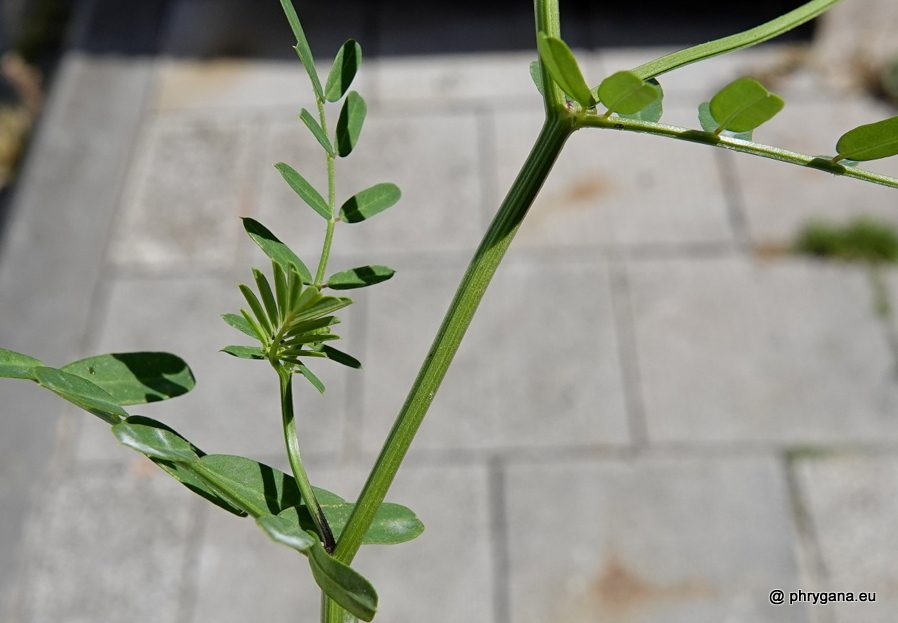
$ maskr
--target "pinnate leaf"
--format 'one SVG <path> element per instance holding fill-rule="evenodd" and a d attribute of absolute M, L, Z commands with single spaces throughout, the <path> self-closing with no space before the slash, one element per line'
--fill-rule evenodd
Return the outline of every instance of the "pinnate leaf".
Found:
<path fill-rule="evenodd" d="M 296 269 L 305 283 L 312 283 L 312 278 L 308 269 L 293 251 L 283 243 L 270 231 L 257 221 L 248 217 L 242 217 L 244 227 L 248 234 L 269 258 L 280 264 L 283 269 L 289 273 L 292 266 Z"/>
<path fill-rule="evenodd" d="M 131 405 L 159 401 L 183 395 L 195 387 L 195 380 L 190 369 L 184 360 L 170 353 L 158 352 L 134 352 L 105 354 L 76 361 L 61 368 L 62 371 L 79 376 L 102 388 L 120 405 Z"/>
<path fill-rule="evenodd" d="M 343 221 L 350 223 L 356 223 L 367 219 L 389 208 L 399 201 L 401 197 L 401 190 L 393 183 L 380 183 L 356 194 L 344 203 L 340 211 L 340 216 Z"/>
<path fill-rule="evenodd" d="M 586 108 L 593 106 L 595 101 L 584 79 L 573 53 L 564 41 L 541 32 L 538 36 L 538 46 L 540 57 L 552 78 L 565 93 L 582 106 Z"/>
<path fill-rule="evenodd" d="M 388 280 L 395 274 L 394 270 L 385 266 L 373 265 L 359 267 L 337 273 L 328 278 L 327 286 L 336 290 L 360 288 L 376 284 Z"/>
<path fill-rule="evenodd" d="M 98 386 L 79 376 L 56 369 L 47 367 L 35 367 L 34 372 L 35 378 L 39 384 L 79 407 L 97 416 L 111 424 L 116 424 L 123 418 L 128 417 L 128 413 L 120 406 L 115 403 L 115 399 L 108 393 Z"/>
<path fill-rule="evenodd" d="M 839 140 L 836 147 L 839 157 L 856 161 L 868 161 L 884 158 L 898 154 L 898 116 L 857 127 L 844 134 Z"/>
<path fill-rule="evenodd" d="M 343 45 L 338 52 L 327 79 L 325 89 L 325 98 L 331 102 L 336 102 L 345 94 L 352 82 L 360 66 L 362 58 L 361 46 L 354 39 L 349 39 Z"/>
<path fill-rule="evenodd" d="M 331 215 L 330 207 L 318 191 L 295 170 L 287 164 L 281 162 L 274 165 L 281 174 L 284 179 L 297 194 L 314 210 L 325 219 L 330 219 Z M 285 270 L 289 269 L 285 266 Z"/>
<path fill-rule="evenodd" d="M 599 99 L 610 111 L 620 114 L 631 114 L 638 113 L 662 97 L 662 91 L 658 86 L 644 81 L 634 73 L 627 71 L 620 71 L 608 77 L 599 85 L 597 92 Z"/>
<path fill-rule="evenodd" d="M 336 128 L 337 151 L 340 157 L 346 157 L 351 153 L 358 141 L 367 111 L 365 100 L 355 91 L 351 91 L 343 104 Z"/>
<path fill-rule="evenodd" d="M 749 78 L 741 78 L 731 83 L 719 91 L 712 99 L 710 103 L 710 112 L 713 118 L 719 122 L 716 134 L 721 130 L 729 130 L 735 132 L 744 132 L 752 130 L 769 120 L 783 108 L 785 102 L 778 96 L 771 93 L 756 80 Z"/>
<path fill-rule="evenodd" d="M 698 112 L 699 121 L 704 131 L 714 133 L 720 127 L 720 123 L 711 114 L 709 102 L 705 102 L 699 105 Z M 734 132 L 723 130 L 720 134 L 743 140 L 751 141 L 753 136 L 753 131 L 751 130 L 744 132 Z"/>
<path fill-rule="evenodd" d="M 43 363 L 39 360 L 32 357 L 4 349 L 0 349 L 0 377 L 36 380 L 34 373 L 35 367 L 43 367 Z"/>
<path fill-rule="evenodd" d="M 299 116 L 300 118 L 316 139 L 329 155 L 333 157 L 335 155 L 333 147 L 327 135 L 319 123 L 307 109 L 303 108 Z"/>
<path fill-rule="evenodd" d="M 320 543 L 316 541 L 309 551 L 308 556 L 314 579 L 322 590 L 326 594 L 345 610 L 364 621 L 371 621 L 376 613 L 377 605 L 377 594 L 371 583 L 355 570 L 330 556 Z"/>

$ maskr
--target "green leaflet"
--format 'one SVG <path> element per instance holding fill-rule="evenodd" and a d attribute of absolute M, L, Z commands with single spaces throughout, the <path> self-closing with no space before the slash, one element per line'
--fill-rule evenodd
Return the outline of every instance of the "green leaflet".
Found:
<path fill-rule="evenodd" d="M 310 535 L 299 527 L 298 523 L 294 524 L 279 515 L 266 514 L 257 518 L 255 523 L 274 541 L 296 550 L 307 555 L 314 543 L 318 540 L 317 536 Z"/>
<path fill-rule="evenodd" d="M 338 52 L 327 79 L 325 89 L 325 98 L 331 102 L 336 102 L 345 94 L 352 82 L 360 66 L 362 58 L 361 46 L 354 39 L 349 39 L 343 45 Z"/>
<path fill-rule="evenodd" d="M 284 163 L 278 163 L 273 166 L 281 173 L 283 178 L 300 197 L 321 216 L 326 219 L 331 219 L 331 210 L 324 198 L 302 176 L 291 167 Z M 288 266 L 284 266 L 286 271 Z"/>
<path fill-rule="evenodd" d="M 294 48 L 309 76 L 312 82 L 314 91 L 318 100 L 323 100 L 323 93 L 319 77 L 315 68 L 312 53 L 296 12 L 292 4 L 291 0 L 281 0 L 281 4 L 298 44 Z"/>
<path fill-rule="evenodd" d="M 35 377 L 39 384 L 79 407 L 93 414 L 111 424 L 116 424 L 123 418 L 128 417 L 128 413 L 117 404 L 112 396 L 98 386 L 79 376 L 49 367 L 35 367 L 34 371 Z"/>
<path fill-rule="evenodd" d="M 741 78 L 731 83 L 719 91 L 710 102 L 710 113 L 720 124 L 714 133 L 719 133 L 723 130 L 729 130 L 733 132 L 746 132 L 754 129 L 772 118 L 784 107 L 784 101 L 778 96 L 771 93 L 756 80 L 749 78 Z"/>
<path fill-rule="evenodd" d="M 319 143 L 331 157 L 335 156 L 333 147 L 326 133 L 319 123 L 307 109 L 303 108 L 299 116 L 300 118 Z"/>
<path fill-rule="evenodd" d="M 242 217 L 244 227 L 248 234 L 269 258 L 277 262 L 289 274 L 292 265 L 297 270 L 305 283 L 312 283 L 312 278 L 308 269 L 295 253 L 259 222 L 247 217 Z"/>
<path fill-rule="evenodd" d="M 358 360 L 344 352 L 325 344 L 322 344 L 315 349 L 318 350 L 332 360 L 343 365 L 356 369 L 361 369 L 362 365 Z"/>
<path fill-rule="evenodd" d="M 306 365 L 302 365 L 298 368 L 300 372 L 321 394 L 325 393 L 325 387 L 322 381 L 315 375 L 309 369 Z M 305 352 L 296 354 L 296 356 L 303 356 Z"/>
<path fill-rule="evenodd" d="M 548 36 L 541 31 L 538 36 L 538 46 L 540 57 L 552 78 L 565 93 L 585 108 L 594 107 L 595 101 L 585 81 L 575 58 L 569 47 L 560 39 Z"/>
<path fill-rule="evenodd" d="M 330 556 L 320 543 L 316 541 L 309 550 L 308 557 L 313 576 L 316 582 L 322 590 L 326 594 L 345 610 L 364 621 L 371 621 L 376 613 L 378 597 L 374 587 L 361 574 Z"/>
<path fill-rule="evenodd" d="M 222 314 L 222 317 L 227 324 L 247 335 L 256 339 L 259 338 L 247 320 L 241 316 L 234 314 L 228 313 L 226 314 Z"/>
<path fill-rule="evenodd" d="M 385 266 L 374 265 L 359 267 L 336 273 L 327 279 L 327 287 L 337 290 L 360 288 L 380 283 L 389 279 L 395 274 L 394 270 Z"/>
<path fill-rule="evenodd" d="M 410 541 L 424 532 L 424 526 L 412 510 L 397 504 L 383 503 L 379 509 L 370 528 L 364 537 L 363 544 L 392 545 Z M 333 495 L 321 496 L 321 490 L 316 490 L 316 496 L 335 537 L 339 538 L 355 505 Z M 305 505 L 284 510 L 278 516 L 290 525 L 294 531 L 315 531 L 315 525 Z"/>
<path fill-rule="evenodd" d="M 539 93 L 542 95 L 544 94 L 543 87 L 541 70 L 539 61 L 534 61 L 530 63 L 529 69 L 531 78 L 537 88 Z"/>
<path fill-rule="evenodd" d="M 356 223 L 367 219 L 389 208 L 399 201 L 401 197 L 401 190 L 393 183 L 380 183 L 356 194 L 344 203 L 340 211 L 340 216 L 343 221 L 350 223 Z"/>
<path fill-rule="evenodd" d="M 257 360 L 265 360 L 265 355 L 263 349 L 260 347 L 256 347 L 233 345 L 222 348 L 220 352 L 224 352 L 238 358 Z"/>
<path fill-rule="evenodd" d="M 633 113 L 617 113 L 620 117 L 654 123 L 658 123 L 663 115 L 663 90 L 659 82 L 656 79 L 652 78 L 646 81 L 648 84 L 657 88 L 659 93 L 658 98 L 640 111 Z"/>
<path fill-rule="evenodd" d="M 704 102 L 698 106 L 698 117 L 702 128 L 707 132 L 714 133 L 720 127 L 720 123 L 714 118 L 710 111 L 710 102 Z M 720 134 L 743 140 L 751 141 L 753 134 L 752 130 L 744 132 L 734 132 L 723 130 Z"/>
<path fill-rule="evenodd" d="M 35 367 L 42 367 L 43 363 L 39 360 L 16 352 L 4 349 L 0 349 L 0 377 L 36 380 L 34 373 Z"/>
<path fill-rule="evenodd" d="M 207 455 L 189 464 L 192 470 L 213 488 L 216 494 L 254 517 L 270 514 L 277 514 L 285 509 L 302 504 L 301 495 L 293 478 L 275 469 L 247 458 L 227 455 Z"/>
<path fill-rule="evenodd" d="M 112 431 L 121 444 L 128 446 L 150 457 L 175 462 L 189 462 L 199 458 L 189 443 L 178 435 L 164 428 L 130 422 L 126 420 L 113 426 Z"/>
<path fill-rule="evenodd" d="M 898 117 L 894 117 L 870 124 L 862 125 L 847 132 L 838 140 L 836 148 L 838 155 L 837 159 L 848 159 L 856 161 L 868 161 L 884 158 L 898 154 Z"/>
<path fill-rule="evenodd" d="M 358 141 L 367 111 L 367 107 L 363 98 L 355 91 L 351 91 L 345 101 L 341 110 L 336 129 L 337 151 L 340 157 L 346 157 L 351 153 Z"/>
<path fill-rule="evenodd" d="M 183 395 L 195 387 L 195 380 L 189 367 L 181 358 L 169 353 L 159 352 L 134 352 L 105 354 L 76 361 L 61 368 L 65 372 L 76 375 L 88 380 L 108 393 L 117 405 L 131 405 L 159 401 Z"/>
<path fill-rule="evenodd" d="M 598 98 L 607 107 L 609 111 L 621 114 L 632 114 L 637 113 L 661 98 L 662 93 L 659 87 L 645 82 L 634 73 L 627 71 L 620 71 L 604 79 L 597 89 Z"/>

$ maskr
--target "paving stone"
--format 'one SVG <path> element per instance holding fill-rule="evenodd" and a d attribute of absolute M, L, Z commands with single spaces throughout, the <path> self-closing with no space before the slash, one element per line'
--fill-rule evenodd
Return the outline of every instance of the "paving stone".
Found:
<path fill-rule="evenodd" d="M 714 152 L 703 146 L 630 133 L 585 129 L 571 137 L 523 225 L 515 242 L 516 247 L 543 247 L 618 243 L 623 244 L 675 244 L 732 242 L 725 197 Z M 491 203 L 497 204 L 510 186 L 524 162 L 542 123 L 541 115 L 508 113 L 496 119 L 496 195 Z"/>
<path fill-rule="evenodd" d="M 442 57 L 415 56 L 382 58 L 377 61 L 376 70 L 379 101 L 386 106 L 422 101 L 432 106 L 445 106 L 462 102 L 491 104 L 504 111 L 524 109 L 542 111 L 542 100 L 530 75 L 529 64 L 538 58 L 535 49 L 531 51 L 451 55 Z M 577 50 L 577 58 L 583 72 L 588 76 L 597 78 L 602 75 L 595 54 Z"/>
<path fill-rule="evenodd" d="M 145 459 L 140 459 L 129 470 L 85 467 L 70 469 L 46 491 L 42 504 L 34 511 L 27 529 L 25 566 L 19 587 L 19 610 L 14 620 L 26 623 L 111 623 L 123 621 L 173 623 L 178 621 L 184 564 L 190 527 L 190 507 L 181 487 Z"/>
<path fill-rule="evenodd" d="M 492 587 L 485 469 L 477 467 L 440 466 L 434 467 L 409 466 L 402 469 L 388 500 L 410 506 L 426 524 L 425 533 L 412 542 L 390 547 L 365 546 L 354 564 L 374 585 L 379 595 L 378 619 L 400 623 L 425 620 L 448 623 L 454 621 L 492 622 Z M 211 508 L 200 555 L 198 587 L 194 621 L 260 619 L 274 623 L 293 621 L 312 623 L 319 620 L 320 592 L 312 579 L 306 562 L 300 555 L 272 543 L 251 523 Z M 323 486 L 351 499 L 350 491 L 358 491 L 365 475 L 361 470 L 321 470 L 311 477 Z"/>
<path fill-rule="evenodd" d="M 120 266 L 148 268 L 157 271 L 183 271 L 185 267 L 225 270 L 231 267 L 234 246 L 241 227 L 237 217 L 250 211 L 254 183 L 250 176 L 253 153 L 252 135 L 259 130 L 251 124 L 220 123 L 213 120 L 193 119 L 188 120 L 162 119 L 150 125 L 139 148 L 141 156 L 134 164 L 110 252 L 112 261 Z"/>
<path fill-rule="evenodd" d="M 158 419 L 173 427 L 207 452 L 255 456 L 280 455 L 285 451 L 281 426 L 277 376 L 265 362 L 238 359 L 217 351 L 229 344 L 250 345 L 251 340 L 226 325 L 220 318 L 221 313 L 239 313 L 239 307 L 247 307 L 234 282 L 223 279 L 184 278 L 180 279 L 139 279 L 115 281 L 110 286 L 106 319 L 91 352 L 168 351 L 183 357 L 191 367 L 197 380 L 197 387 L 188 394 L 169 401 L 131 407 L 129 411 Z M 323 396 L 302 379 L 295 380 L 294 394 L 302 451 L 313 456 L 338 452 L 342 441 L 346 402 L 346 371 L 336 363 L 316 361 L 310 366 L 329 388 Z M 85 460 L 105 457 L 113 441 L 106 426 L 91 423 L 82 426 L 78 443 L 78 456 Z"/>
<path fill-rule="evenodd" d="M 873 217 L 898 226 L 898 214 L 894 209 L 894 189 L 852 179 L 837 177 L 815 170 L 786 165 L 766 159 L 740 154 L 725 154 L 731 158 L 736 170 L 749 230 L 755 240 L 764 243 L 789 243 L 807 221 L 820 218 L 843 223 L 861 216 Z M 755 139 L 768 144 L 812 155 L 821 154 L 830 157 L 835 154 L 835 144 L 842 134 L 855 127 L 890 117 L 895 112 L 886 106 L 855 98 L 786 105 L 780 114 L 755 132 Z M 861 167 L 893 176 L 898 175 L 898 162 L 894 158 L 867 163 L 862 163 Z"/>
<path fill-rule="evenodd" d="M 562 261 L 547 263 L 544 259 L 515 256 L 500 268 L 416 440 L 417 450 L 627 443 L 628 437 L 617 342 L 615 335 L 606 267 L 599 261 Z M 415 269 L 411 266 L 371 293 L 364 424 L 365 448 L 376 450 L 403 403 L 462 273 L 458 268 Z"/>
<path fill-rule="evenodd" d="M 789 503 L 782 473 L 773 459 L 645 459 L 630 461 L 603 461 L 532 466 L 516 465 L 509 468 L 506 487 L 512 623 L 563 621 L 567 623 L 593 622 L 692 623 L 699 621 L 738 621 L 742 623 L 811 622 L 808 610 L 802 606 L 778 607 L 769 605 L 768 596 L 773 588 L 788 592 L 802 587 L 789 518 Z"/>
<path fill-rule="evenodd" d="M 898 568 L 893 554 L 896 548 L 893 526 L 898 510 L 898 460 L 893 456 L 855 456 L 801 460 L 796 467 L 803 500 L 811 517 L 815 534 L 828 576 L 826 591 L 853 591 L 857 600 L 859 592 L 876 592 L 876 602 L 834 603 L 819 607 L 834 610 L 838 623 L 885 623 L 893 620 L 898 602 Z"/>
<path fill-rule="evenodd" d="M 898 421 L 893 416 L 898 405 L 898 386 L 884 328 L 873 310 L 871 289 L 864 268 L 797 260 L 764 263 L 733 256 L 726 259 L 687 259 L 631 262 L 629 269 L 638 360 L 650 440 L 658 442 L 715 442 L 760 441 L 783 443 L 807 443 L 894 439 L 898 433 Z"/>
<path fill-rule="evenodd" d="M 394 116 L 369 110 L 359 145 L 347 160 L 337 161 L 337 206 L 341 205 L 353 194 L 380 182 L 394 182 L 403 191 L 403 198 L 397 205 L 363 223 L 338 226 L 334 250 L 364 254 L 433 251 L 473 251 L 482 232 L 480 163 L 476 122 L 471 115 L 434 113 L 411 116 Z M 259 219 L 293 247 L 302 258 L 319 257 L 325 222 L 293 192 L 272 166 L 262 175 Z M 327 179 L 323 151 L 300 123 L 294 120 L 287 124 L 274 123 L 267 160 L 272 163 L 283 161 L 295 168 L 327 197 Z M 377 263 L 376 257 L 370 257 L 369 263 Z"/>

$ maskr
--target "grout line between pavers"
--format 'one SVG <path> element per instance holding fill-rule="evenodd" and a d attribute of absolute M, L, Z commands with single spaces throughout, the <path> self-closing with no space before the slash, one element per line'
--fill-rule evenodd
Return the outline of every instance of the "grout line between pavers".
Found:
<path fill-rule="evenodd" d="M 510 623 L 510 595 L 509 578 L 511 569 L 508 542 L 508 525 L 506 507 L 505 467 L 501 458 L 493 456 L 488 463 L 488 480 L 487 487 L 491 550 L 493 563 L 492 572 L 493 623 Z"/>
<path fill-rule="evenodd" d="M 644 401 L 642 393 L 634 321 L 632 314 L 632 304 L 626 263 L 621 259 L 612 257 L 609 264 L 611 302 L 625 406 L 631 445 L 637 451 L 645 450 L 649 441 Z"/>

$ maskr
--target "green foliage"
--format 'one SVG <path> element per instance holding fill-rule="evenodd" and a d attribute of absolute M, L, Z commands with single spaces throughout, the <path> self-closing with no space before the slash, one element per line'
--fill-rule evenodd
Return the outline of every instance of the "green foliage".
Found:
<path fill-rule="evenodd" d="M 544 93 L 542 78 L 540 63 L 539 61 L 534 61 L 530 63 L 529 69 L 531 77 L 538 91 L 542 96 Z"/>
<path fill-rule="evenodd" d="M 34 372 L 35 378 L 40 385 L 52 391 L 64 399 L 112 424 L 118 423 L 121 418 L 128 417 L 128 413 L 119 405 L 111 395 L 95 384 L 79 376 L 53 368 L 45 367 L 35 367 Z"/>
<path fill-rule="evenodd" d="M 323 100 L 324 96 L 319 77 L 315 68 L 313 56 L 299 19 L 297 14 L 292 4 L 291 0 L 281 0 L 281 4 L 297 42 L 294 48 L 300 60 L 307 72 L 311 81 L 314 92 L 319 101 Z"/>
<path fill-rule="evenodd" d="M 817 220 L 809 222 L 801 231 L 795 244 L 796 251 L 818 257 L 846 261 L 861 261 L 873 263 L 893 263 L 898 261 L 898 234 L 892 226 L 866 218 L 859 218 L 846 225 L 841 226 Z"/>
<path fill-rule="evenodd" d="M 838 160 L 843 158 L 857 161 L 866 161 L 880 159 L 898 154 L 898 116 L 884 120 L 860 126 L 844 134 L 837 143 Z"/>
<path fill-rule="evenodd" d="M 709 109 L 712 117 L 719 123 L 718 128 L 713 132 L 718 133 L 725 129 L 734 132 L 745 132 L 753 130 L 775 116 L 784 107 L 784 101 L 778 96 L 769 92 L 756 80 L 749 78 L 741 78 L 731 83 L 718 92 L 711 100 Z"/>
<path fill-rule="evenodd" d="M 297 172 L 291 167 L 284 163 L 278 163 L 274 165 L 288 184 L 313 210 L 326 219 L 330 219 L 332 215 L 331 210 L 326 201 L 317 190 L 313 187 Z M 257 226 L 261 227 L 257 222 L 251 219 L 244 218 L 244 222 L 250 221 Z M 298 266 L 302 263 L 297 264 L 298 258 L 292 262 Z"/>
<path fill-rule="evenodd" d="M 653 123 L 658 123 L 663 115 L 663 90 L 659 82 L 656 79 L 652 78 L 646 81 L 647 85 L 655 87 L 658 91 L 658 97 L 652 102 L 644 108 L 634 113 L 617 113 L 620 117 L 642 121 Z"/>
<path fill-rule="evenodd" d="M 303 108 L 299 116 L 301 120 L 310 131 L 319 143 L 332 158 L 335 154 L 334 149 L 330 140 L 321 125 L 315 119 L 309 111 Z"/>
<path fill-rule="evenodd" d="M 341 562 L 330 556 L 316 540 L 309 552 L 309 560 L 313 576 L 322 591 L 348 612 L 364 621 L 371 621 L 376 613 L 378 597 L 374 587 L 360 574 Z"/>
<path fill-rule="evenodd" d="M 634 73 L 627 71 L 620 71 L 603 80 L 597 89 L 597 94 L 601 102 L 607 107 L 609 112 L 615 112 L 621 114 L 635 114 L 645 109 L 654 103 L 659 102 L 662 95 L 660 87 L 655 84 L 645 82 Z"/>
<path fill-rule="evenodd" d="M 359 68 L 362 58 L 361 46 L 354 39 L 349 39 L 341 47 L 336 57 L 326 82 L 325 91 L 325 100 L 332 102 L 336 102 L 342 98 L 351 84 Z"/>
<path fill-rule="evenodd" d="M 378 266 L 364 266 L 355 268 L 337 273 L 328 278 L 327 286 L 336 290 L 360 288 L 376 284 L 391 279 L 395 273 L 394 270 L 385 266 Z"/>
<path fill-rule="evenodd" d="M 340 211 L 340 216 L 343 221 L 350 223 L 357 223 L 367 219 L 389 208 L 399 201 L 401 197 L 401 190 L 393 183 L 380 183 L 356 194 L 344 203 Z"/>
<path fill-rule="evenodd" d="M 720 125 L 710 112 L 710 102 L 704 102 L 698 106 L 698 116 L 702 129 L 708 132 L 714 133 L 719 129 Z M 726 130 L 722 130 L 720 134 L 742 140 L 751 141 L 753 134 L 752 130 L 744 132 L 733 132 Z"/>
<path fill-rule="evenodd" d="M 552 78 L 565 93 L 586 109 L 595 105 L 595 101 L 585 81 L 575 58 L 569 47 L 561 39 L 549 36 L 541 31 L 538 36 L 538 47 L 541 60 Z"/>
<path fill-rule="evenodd" d="M 83 359 L 64 366 L 61 370 L 88 380 L 108 393 L 118 405 L 133 405 L 159 401 L 183 395 L 194 388 L 195 380 L 190 369 L 184 360 L 170 353 L 158 352 L 110 353 Z"/>
<path fill-rule="evenodd" d="M 345 157 L 351 153 L 358 141 L 367 111 L 367 107 L 363 98 L 355 91 L 351 91 L 344 102 L 338 121 L 336 129 L 337 146 L 338 156 Z"/>
<path fill-rule="evenodd" d="M 200 458 L 186 440 L 166 428 L 133 422 L 127 420 L 112 426 L 112 432 L 121 444 L 128 446 L 152 458 L 161 459 L 176 462 L 188 462 Z"/>
<path fill-rule="evenodd" d="M 43 367 L 43 363 L 39 360 L 32 357 L 4 349 L 0 349 L 0 377 L 35 380 L 35 368 L 39 367 Z"/>

